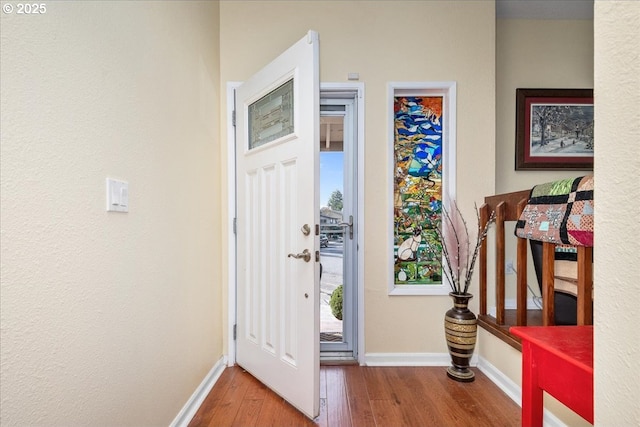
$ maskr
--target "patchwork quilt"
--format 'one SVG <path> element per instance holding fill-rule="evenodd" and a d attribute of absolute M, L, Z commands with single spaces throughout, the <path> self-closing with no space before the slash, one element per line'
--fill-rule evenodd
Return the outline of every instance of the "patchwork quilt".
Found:
<path fill-rule="evenodd" d="M 533 240 L 550 242 L 559 245 L 568 245 L 593 247 L 594 206 L 593 191 L 594 177 L 592 175 L 575 178 L 555 181 L 535 186 L 532 190 L 528 203 L 516 224 L 515 231 L 516 236 Z"/>

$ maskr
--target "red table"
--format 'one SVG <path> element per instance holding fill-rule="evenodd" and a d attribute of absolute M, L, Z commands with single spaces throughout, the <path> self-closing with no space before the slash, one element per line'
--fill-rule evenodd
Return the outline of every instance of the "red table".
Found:
<path fill-rule="evenodd" d="M 593 425 L 593 326 L 516 326 L 509 329 L 512 334 L 521 338 L 522 346 L 522 426 L 543 426 L 543 391 L 547 392 Z"/>

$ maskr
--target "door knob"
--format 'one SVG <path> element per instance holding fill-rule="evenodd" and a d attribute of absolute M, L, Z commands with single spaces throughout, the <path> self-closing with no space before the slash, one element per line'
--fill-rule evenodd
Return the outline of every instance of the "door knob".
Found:
<path fill-rule="evenodd" d="M 291 254 L 293 253 L 288 254 L 288 257 L 298 259 L 302 259 L 306 262 L 309 262 L 311 258 L 311 255 L 308 249 L 305 249 L 302 253 L 296 254 Z"/>

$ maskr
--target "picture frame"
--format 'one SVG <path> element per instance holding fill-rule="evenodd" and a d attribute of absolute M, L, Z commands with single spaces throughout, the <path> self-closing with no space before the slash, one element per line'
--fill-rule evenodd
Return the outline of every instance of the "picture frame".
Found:
<path fill-rule="evenodd" d="M 541 89 L 519 88 L 516 91 L 516 131 L 515 170 L 593 170 L 593 151 L 594 146 L 593 133 L 594 118 L 593 111 L 593 89 Z"/>

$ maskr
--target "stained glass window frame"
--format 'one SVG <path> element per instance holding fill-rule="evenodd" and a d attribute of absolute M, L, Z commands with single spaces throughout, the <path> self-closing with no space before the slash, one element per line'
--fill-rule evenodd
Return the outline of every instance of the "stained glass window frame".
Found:
<path fill-rule="evenodd" d="M 433 240 L 433 233 L 423 233 L 419 224 L 429 218 L 428 225 L 436 224 L 441 211 L 441 199 L 455 200 L 456 156 L 456 82 L 446 81 L 444 82 L 388 82 L 388 144 L 390 164 L 389 193 L 390 218 L 389 222 L 390 262 L 389 269 L 388 290 L 390 295 L 446 295 L 452 290 L 440 272 L 438 279 L 435 257 L 441 251 L 433 252 L 433 248 L 438 246 Z M 438 97 L 442 98 L 441 111 L 436 111 L 435 118 L 431 117 L 432 111 L 419 105 L 410 107 L 419 111 L 410 113 L 420 115 L 422 110 L 427 111 L 425 119 L 434 120 L 433 124 L 441 126 L 439 130 L 410 135 L 413 147 L 407 146 L 407 132 L 411 132 L 418 121 L 409 127 L 400 121 L 407 118 L 406 111 L 396 111 L 396 104 L 400 98 L 417 98 L 410 101 L 425 104 L 420 99 Z M 430 180 L 434 175 L 430 174 L 430 168 L 440 168 L 440 198 L 436 197 L 423 191 L 411 203 L 420 207 L 419 214 L 406 206 L 406 191 L 411 181 L 422 180 Z M 441 144 L 438 150 L 428 140 L 441 131 Z M 411 176 L 406 177 L 401 172 L 408 172 L 409 167 L 413 170 Z M 412 212 L 417 216 L 417 220 L 412 220 Z M 397 126 L 403 128 L 404 132 L 397 131 Z M 429 207 L 436 210 L 429 212 Z M 415 230 L 415 237 L 410 233 Z M 428 99 L 425 105 L 430 105 Z M 432 244 L 428 245 L 430 239 Z"/>

